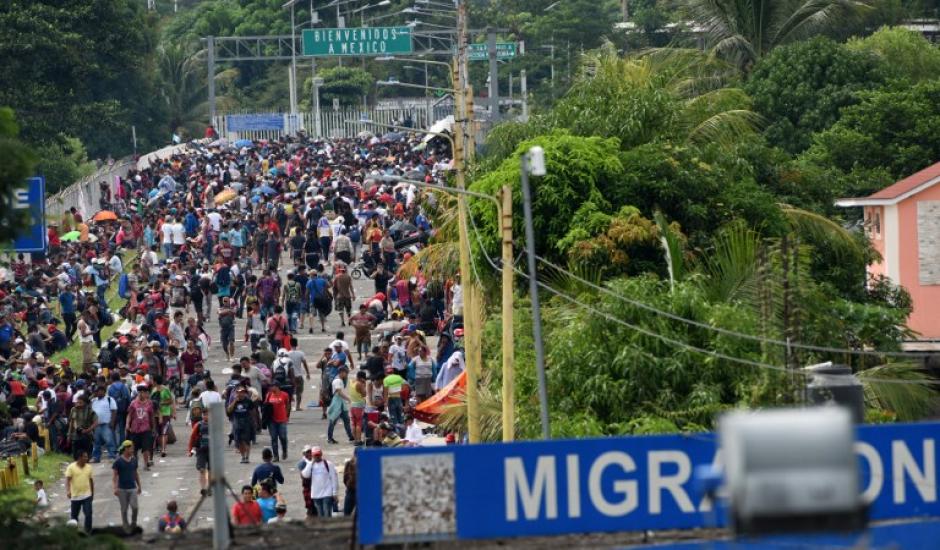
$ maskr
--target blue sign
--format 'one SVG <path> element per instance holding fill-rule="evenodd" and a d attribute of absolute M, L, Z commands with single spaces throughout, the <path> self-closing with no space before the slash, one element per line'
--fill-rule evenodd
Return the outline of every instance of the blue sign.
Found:
<path fill-rule="evenodd" d="M 357 452 L 359 535 L 362 545 L 412 540 L 475 539 L 596 532 L 698 528 L 723 524 L 725 514 L 695 490 L 692 472 L 697 466 L 721 464 L 714 434 L 695 434 L 397 449 L 364 449 Z M 940 423 L 860 426 L 855 447 L 860 460 L 862 498 L 869 502 L 872 519 L 940 516 L 936 482 L 938 466 L 934 439 L 940 432 Z"/>
<path fill-rule="evenodd" d="M 226 130 L 230 132 L 255 131 L 264 130 L 284 130 L 284 114 L 274 113 L 276 114 L 262 114 L 226 115 Z"/>
<path fill-rule="evenodd" d="M 29 210 L 29 216 L 28 225 L 14 241 L 13 245 L 16 252 L 31 253 L 44 253 L 46 249 L 47 237 L 45 214 L 45 181 L 43 176 L 36 176 L 28 179 L 26 185 L 15 190 L 13 206 L 16 210 Z"/>

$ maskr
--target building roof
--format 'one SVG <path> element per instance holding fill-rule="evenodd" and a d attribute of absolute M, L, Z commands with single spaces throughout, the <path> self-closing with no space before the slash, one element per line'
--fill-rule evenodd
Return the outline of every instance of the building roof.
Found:
<path fill-rule="evenodd" d="M 835 203 L 836 206 L 844 207 L 893 205 L 940 182 L 940 163 L 936 163 L 889 186 L 867 197 L 838 199 Z"/>

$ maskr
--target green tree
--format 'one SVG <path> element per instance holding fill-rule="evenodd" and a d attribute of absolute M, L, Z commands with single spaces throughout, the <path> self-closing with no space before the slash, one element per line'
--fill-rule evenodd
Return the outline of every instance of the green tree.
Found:
<path fill-rule="evenodd" d="M 318 76 L 324 79 L 324 83 L 320 88 L 321 103 L 331 104 L 334 98 L 339 100 L 341 104 L 346 107 L 361 105 L 363 96 L 368 96 L 375 86 L 375 78 L 369 73 L 360 68 L 344 66 L 338 66 L 318 71 Z M 312 80 L 306 79 L 305 89 L 309 91 L 305 96 L 311 98 L 312 90 Z"/>
<path fill-rule="evenodd" d="M 922 34 L 899 27 L 886 27 L 865 38 L 854 38 L 847 43 L 848 49 L 873 54 L 882 60 L 882 64 L 891 76 L 905 79 L 911 82 L 916 82 L 935 79 L 940 72 L 940 48 L 928 41 Z"/>
<path fill-rule="evenodd" d="M 55 139 L 38 146 L 36 150 L 39 160 L 36 168 L 37 172 L 45 177 L 47 194 L 53 194 L 86 176 L 91 175 L 95 170 L 95 164 L 89 161 L 85 148 L 79 139 L 59 134 Z"/>
<path fill-rule="evenodd" d="M 798 153 L 811 146 L 813 133 L 826 129 L 837 121 L 841 108 L 860 102 L 858 91 L 877 89 L 885 83 L 884 64 L 874 55 L 864 51 L 852 49 L 826 38 L 817 37 L 810 40 L 797 42 L 777 48 L 758 62 L 748 77 L 745 89 L 753 100 L 754 108 L 766 122 L 763 132 L 768 142 L 791 153 Z"/>
<path fill-rule="evenodd" d="M 940 80 L 931 80 L 898 90 L 884 90 L 865 93 L 861 103 L 845 108 L 839 121 L 830 128 L 816 135 L 812 146 L 803 157 L 819 166 L 832 166 L 847 175 L 884 170 L 889 177 L 897 179 L 911 174 L 935 162 L 940 156 L 940 135 L 935 130 L 940 122 Z"/>
<path fill-rule="evenodd" d="M 131 150 L 131 125 L 137 125 L 139 139 L 145 148 L 162 141 L 160 135 L 162 127 L 159 104 L 151 101 L 154 92 L 152 59 L 156 38 L 154 20 L 145 11 L 143 3 L 129 0 L 13 0 L 3 3 L 0 12 L 0 57 L 6 62 L 0 77 L 0 104 L 8 105 L 18 112 L 23 129 L 23 138 L 32 143 L 47 141 L 60 133 L 80 138 L 93 156 L 118 155 Z"/>
<path fill-rule="evenodd" d="M 720 56 L 728 60 L 746 72 L 750 71 L 755 63 L 776 47 L 788 42 L 823 33 L 845 23 L 846 19 L 855 15 L 868 6 L 868 0 L 688 0 L 688 10 L 691 18 L 704 26 L 709 45 Z"/>
<path fill-rule="evenodd" d="M 7 107 L 0 107 L 0 210 L 8 214 L 0 217 L 0 242 L 10 242 L 25 221 L 25 216 L 16 215 L 24 211 L 13 209 L 14 190 L 22 186 L 26 179 L 33 174 L 36 161 L 36 157 L 29 147 L 18 138 L 19 130 L 13 111 Z"/>

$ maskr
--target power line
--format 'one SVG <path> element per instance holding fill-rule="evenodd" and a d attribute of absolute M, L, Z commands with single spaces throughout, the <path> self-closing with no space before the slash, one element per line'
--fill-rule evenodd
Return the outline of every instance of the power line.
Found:
<path fill-rule="evenodd" d="M 910 359 L 926 357 L 930 354 L 922 353 L 852 349 L 788 342 L 772 338 L 759 336 L 714 326 L 697 320 L 686 318 L 668 311 L 662 310 L 644 302 L 629 298 L 600 285 L 587 280 L 560 266 L 536 254 L 536 259 L 558 271 L 596 290 L 634 306 L 664 317 L 693 326 L 735 338 L 750 340 L 761 343 L 825 353 L 894 357 Z M 482 243 L 477 226 L 473 223 L 478 243 L 484 255 L 491 264 L 495 266 Z"/>
<path fill-rule="evenodd" d="M 678 315 L 616 293 L 607 288 L 582 278 L 542 257 L 536 256 L 539 261 L 569 276 L 590 287 L 624 302 L 658 315 L 694 326 L 729 336 L 753 341 L 781 346 L 828 353 L 866 355 L 876 355 L 908 358 L 928 356 L 926 354 L 921 354 L 902 352 L 870 350 L 857 350 L 788 342 L 771 338 L 744 333 L 714 326 Z"/>
<path fill-rule="evenodd" d="M 802 376 L 813 375 L 813 373 L 802 370 L 773 365 L 729 355 L 716 351 L 698 347 L 683 341 L 672 338 L 622 320 L 555 289 L 537 280 L 537 285 L 557 296 L 569 301 L 585 310 L 605 318 L 611 321 L 646 335 L 694 352 L 745 365 L 789 374 Z M 468 218 L 475 237 L 487 262 L 496 272 L 501 272 L 502 268 L 493 261 L 486 251 L 478 228 L 473 217 L 468 210 Z M 916 385 L 923 386 L 924 383 L 908 380 L 876 378 L 863 378 L 863 382 L 870 382 L 906 385 Z M 528 274 L 513 266 L 513 270 L 520 276 L 529 279 Z M 931 385 L 940 383 L 932 380 L 925 383 Z"/>

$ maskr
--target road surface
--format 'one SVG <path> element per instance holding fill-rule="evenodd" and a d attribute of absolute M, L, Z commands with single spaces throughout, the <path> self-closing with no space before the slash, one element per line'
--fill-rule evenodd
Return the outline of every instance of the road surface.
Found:
<path fill-rule="evenodd" d="M 312 335 L 306 329 L 297 335 L 300 348 L 305 352 L 311 371 L 311 380 L 305 380 L 304 400 L 307 404 L 304 410 L 292 412 L 288 426 L 289 456 L 280 463 L 286 482 L 280 489 L 288 504 L 287 519 L 304 519 L 305 511 L 297 465 L 303 445 L 320 446 L 325 457 L 337 467 L 341 486 L 344 462 L 352 457 L 354 446 L 348 442 L 341 421 L 336 427 L 335 436 L 339 444 L 328 444 L 326 436 L 327 424 L 318 405 L 320 377 L 315 365 L 325 347 L 334 340 L 337 330 L 344 330 L 348 343 L 353 341 L 352 329 L 340 326 L 338 315 L 334 311 L 327 320 L 327 333 L 320 332 L 318 325 Z M 165 513 L 166 501 L 176 499 L 180 513 L 188 517 L 200 497 L 198 477 L 194 458 L 189 457 L 186 450 L 190 430 L 184 420 L 186 409 L 181 409 L 172 425 L 179 440 L 167 448 L 167 458 L 154 457 L 155 464 L 151 471 L 140 470 L 142 489 L 138 522 L 145 532 L 156 531 L 158 518 Z M 112 491 L 112 464 L 105 452 L 101 463 L 92 465 L 95 471 L 95 492 L 93 504 L 94 527 L 121 526 L 119 503 Z M 259 433 L 256 446 L 252 448 L 250 464 L 239 464 L 240 457 L 234 446 L 230 446 L 225 456 L 226 479 L 236 493 L 250 481 L 253 470 L 261 461 L 261 448 L 270 445 L 270 436 L 264 431 Z M 204 325 L 213 342 L 206 365 L 221 390 L 229 376 L 221 371 L 229 365 L 219 344 L 219 329 L 213 307 L 213 317 Z M 69 515 L 64 476 L 60 483 L 47 488 L 53 514 Z M 211 527 L 213 508 L 211 498 L 206 498 L 192 522 L 192 528 Z M 241 341 L 245 319 L 236 319 L 236 356 L 250 355 L 249 344 Z M 363 279 L 354 282 L 357 296 L 371 296 L 373 291 L 372 280 Z M 281 265 L 281 277 L 284 282 L 289 265 Z M 341 510 L 344 487 L 339 490 Z M 234 501 L 229 497 L 229 507 Z"/>

